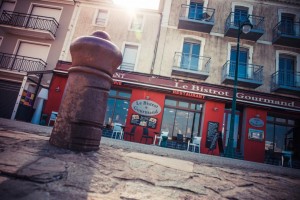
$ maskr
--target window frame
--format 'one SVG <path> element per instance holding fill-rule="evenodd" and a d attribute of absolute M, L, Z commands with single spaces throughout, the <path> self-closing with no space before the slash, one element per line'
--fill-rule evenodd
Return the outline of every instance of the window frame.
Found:
<path fill-rule="evenodd" d="M 169 139 L 175 137 L 174 132 L 174 128 L 175 124 L 176 116 L 177 111 L 184 111 L 189 113 L 192 112 L 194 113 L 194 118 L 197 112 L 200 115 L 199 118 L 198 130 L 193 130 L 193 129 L 195 125 L 195 118 L 192 123 L 191 137 L 200 136 L 201 138 L 202 132 L 202 128 L 201 130 L 202 124 L 202 119 L 203 115 L 204 103 L 195 100 L 195 101 L 183 98 L 178 98 L 171 96 L 166 96 L 164 104 L 164 111 L 162 115 L 162 124 L 163 122 L 165 110 L 166 108 L 169 109 L 175 110 L 175 112 L 172 132 L 169 132 L 169 136 L 168 134 Z M 166 100 L 171 100 L 176 102 L 176 105 L 174 106 L 165 104 Z M 183 107 L 179 106 L 180 102 L 188 103 L 188 108 Z M 197 110 L 197 105 L 202 105 L 200 109 L 201 110 Z M 192 105 L 193 104 L 195 104 L 195 108 L 193 110 Z M 188 133 L 183 133 L 181 134 L 185 135 Z"/>
<path fill-rule="evenodd" d="M 199 57 L 198 70 L 202 70 L 204 66 L 203 67 L 203 63 L 202 59 L 199 58 L 204 55 L 205 43 L 206 39 L 205 38 L 192 35 L 183 35 L 181 39 L 180 47 L 180 51 L 177 52 L 181 52 L 182 55 L 183 53 L 183 49 L 185 41 L 186 42 L 196 43 L 200 44 L 200 50 Z M 177 64 L 177 66 L 181 66 L 181 59 L 178 59 Z"/>
<path fill-rule="evenodd" d="M 133 71 L 136 71 L 139 60 L 139 57 L 141 49 L 141 45 L 137 43 L 125 42 L 124 42 L 122 46 L 122 52 L 123 56 L 124 56 L 124 52 L 126 47 L 126 45 L 131 46 L 136 46 L 137 48 L 137 52 L 134 65 L 133 68 L 132 72 Z M 122 70 L 122 67 L 121 67 L 123 63 L 123 61 L 120 66 L 119 65 L 118 69 Z M 124 57 L 123 58 L 124 61 Z"/>
<path fill-rule="evenodd" d="M 141 27 L 140 29 L 136 29 L 132 28 L 132 25 L 134 21 L 135 16 L 132 16 L 129 24 L 128 30 L 130 31 L 139 32 L 143 32 L 145 21 L 145 14 L 140 13 L 136 13 L 136 16 L 142 16 L 142 22 Z"/>
<path fill-rule="evenodd" d="M 2 36 L 0 36 L 0 47 L 1 47 L 4 37 Z"/>
<path fill-rule="evenodd" d="M 27 12 L 27 14 L 31 15 L 30 14 L 32 13 L 33 9 L 35 6 L 40 7 L 42 7 L 52 9 L 60 10 L 60 14 L 57 20 L 56 19 L 57 23 L 59 23 L 63 12 L 63 7 L 59 6 L 50 5 L 46 4 L 35 3 L 31 3 Z"/>
<path fill-rule="evenodd" d="M 110 14 L 110 10 L 108 9 L 103 8 L 100 8 L 96 9 L 93 20 L 93 25 L 99 27 L 106 27 L 108 23 L 108 21 Z M 105 11 L 107 12 L 107 16 L 103 25 L 99 24 L 96 23 L 96 21 L 98 18 L 99 12 L 102 11 L 100 10 Z"/>

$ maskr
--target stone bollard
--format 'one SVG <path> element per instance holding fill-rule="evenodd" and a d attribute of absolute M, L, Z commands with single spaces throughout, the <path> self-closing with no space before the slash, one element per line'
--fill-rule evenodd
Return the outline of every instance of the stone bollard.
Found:
<path fill-rule="evenodd" d="M 70 51 L 72 58 L 72 66 L 68 72 L 69 75 L 56 121 L 49 142 L 53 145 L 60 147 L 77 151 L 89 151 L 98 150 L 102 134 L 102 128 L 106 111 L 107 100 L 109 91 L 113 82 L 112 77 L 117 68 L 122 62 L 122 55 L 119 49 L 110 41 L 110 37 L 106 32 L 98 31 L 89 36 L 79 37 L 70 45 Z"/>

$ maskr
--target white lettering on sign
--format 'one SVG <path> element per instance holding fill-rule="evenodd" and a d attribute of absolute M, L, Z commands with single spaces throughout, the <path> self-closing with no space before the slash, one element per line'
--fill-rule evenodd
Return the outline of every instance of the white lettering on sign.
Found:
<path fill-rule="evenodd" d="M 149 100 L 137 100 L 133 102 L 131 106 L 133 110 L 139 114 L 149 116 L 153 116 L 159 114 L 161 112 L 161 108 L 156 102 Z"/>

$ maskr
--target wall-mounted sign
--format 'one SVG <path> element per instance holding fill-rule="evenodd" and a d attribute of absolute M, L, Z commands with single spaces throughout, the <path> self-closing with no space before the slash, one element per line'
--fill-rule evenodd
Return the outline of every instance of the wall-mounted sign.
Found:
<path fill-rule="evenodd" d="M 131 117 L 131 124 L 141 126 L 155 129 L 157 124 L 157 118 L 146 116 L 135 114 L 134 113 Z"/>
<path fill-rule="evenodd" d="M 149 116 L 153 116 L 159 114 L 161 112 L 161 108 L 160 105 L 153 101 L 149 100 L 137 100 L 133 102 L 131 108 L 137 113 L 141 115 Z"/>
<path fill-rule="evenodd" d="M 250 125 L 254 127 L 263 127 L 264 125 L 264 121 L 259 118 L 251 118 L 249 121 Z"/>
<path fill-rule="evenodd" d="M 261 141 L 263 141 L 264 137 L 264 131 L 260 130 L 253 129 L 249 129 L 248 138 L 249 139 Z"/>

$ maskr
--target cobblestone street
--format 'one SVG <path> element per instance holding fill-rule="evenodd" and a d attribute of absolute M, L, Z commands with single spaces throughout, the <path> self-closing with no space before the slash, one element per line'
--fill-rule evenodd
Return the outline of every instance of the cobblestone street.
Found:
<path fill-rule="evenodd" d="M 300 199 L 300 170 L 263 164 L 231 159 L 157 147 L 152 145 L 146 145 L 110 139 L 103 136 L 99 152 L 79 153 L 53 147 L 48 142 L 51 128 L 26 123 L 0 119 L 0 200 L 13 199 L 124 199 L 245 199 Z"/>

